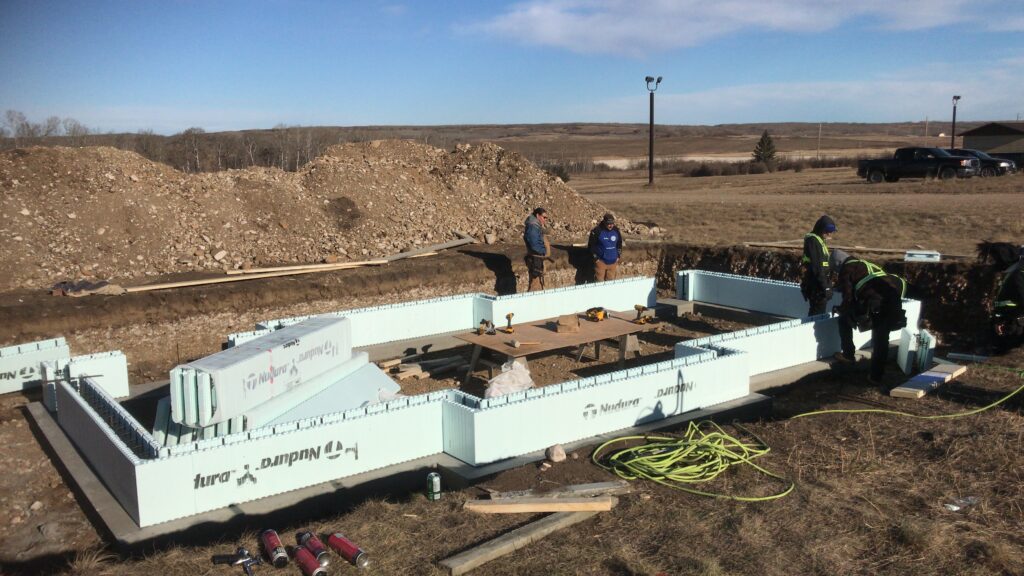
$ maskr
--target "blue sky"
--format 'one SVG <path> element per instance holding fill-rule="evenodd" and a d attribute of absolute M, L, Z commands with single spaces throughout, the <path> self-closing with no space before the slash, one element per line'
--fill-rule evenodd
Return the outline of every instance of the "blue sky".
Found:
<path fill-rule="evenodd" d="M 827 122 L 949 121 L 952 94 L 962 95 L 957 120 L 1011 120 L 1024 115 L 1024 7 L 1019 0 L 541 0 L 521 2 L 424 0 L 417 2 L 278 0 L 98 1 L 0 0 L 0 110 L 16 109 L 38 122 L 51 115 L 70 117 L 101 131 L 151 130 L 170 134 L 196 125 L 209 131 L 294 125 L 379 125 L 583 122 L 647 122 L 646 74 L 665 77 L 657 95 L 657 121 L 668 125 L 798 121 Z"/>

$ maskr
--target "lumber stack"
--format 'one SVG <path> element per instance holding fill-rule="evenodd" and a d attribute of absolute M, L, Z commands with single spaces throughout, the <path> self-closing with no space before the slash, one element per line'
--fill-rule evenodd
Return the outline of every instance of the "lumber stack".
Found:
<path fill-rule="evenodd" d="M 918 399 L 935 390 L 947 382 L 958 377 L 967 371 L 967 367 L 955 364 L 939 364 L 924 372 L 917 375 L 898 387 L 894 388 L 890 391 L 890 397 Z"/>
<path fill-rule="evenodd" d="M 465 509 L 483 513 L 517 513 L 554 512 L 546 517 L 511 531 L 496 538 L 444 560 L 439 563 L 452 576 L 464 574 L 490 561 L 526 547 L 558 530 L 584 521 L 615 506 L 618 500 L 611 494 L 623 494 L 630 491 L 629 484 L 623 481 L 568 486 L 545 492 L 531 490 L 516 492 L 491 492 L 491 500 L 474 500 L 466 502 Z"/>

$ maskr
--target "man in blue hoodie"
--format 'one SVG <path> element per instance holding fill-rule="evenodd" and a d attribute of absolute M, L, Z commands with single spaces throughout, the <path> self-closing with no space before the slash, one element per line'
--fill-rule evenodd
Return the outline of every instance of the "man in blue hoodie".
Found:
<path fill-rule="evenodd" d="M 545 208 L 537 206 L 525 221 L 524 240 L 527 251 L 525 258 L 529 280 L 528 291 L 544 290 L 544 273 L 545 261 L 549 256 L 542 229 L 546 225 L 548 216 Z"/>
<path fill-rule="evenodd" d="M 615 217 L 610 213 L 605 213 L 600 224 L 591 231 L 588 240 L 588 247 L 595 260 L 596 281 L 601 282 L 607 280 L 613 280 L 617 278 L 617 271 L 618 261 L 621 255 L 622 241 L 622 233 L 615 224 Z"/>

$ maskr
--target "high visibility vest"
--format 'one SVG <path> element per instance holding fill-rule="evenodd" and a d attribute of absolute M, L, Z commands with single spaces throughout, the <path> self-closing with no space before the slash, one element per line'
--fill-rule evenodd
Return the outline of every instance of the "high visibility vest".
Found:
<path fill-rule="evenodd" d="M 822 238 L 813 233 L 809 233 L 804 236 L 805 239 L 809 237 L 814 238 L 820 245 L 824 256 L 821 264 L 823 268 L 829 267 L 829 261 L 830 253 L 826 244 Z M 802 258 L 802 263 L 806 265 L 810 263 L 809 257 L 805 254 Z"/>
<path fill-rule="evenodd" d="M 868 274 L 857 282 L 854 288 L 854 293 L 857 294 L 864 285 L 873 279 L 888 276 L 893 276 L 900 280 L 901 286 L 901 298 L 904 298 L 906 294 L 906 282 L 903 278 L 893 274 L 888 274 L 880 267 L 872 263 L 862 260 L 850 259 L 845 263 L 860 262 L 866 266 Z"/>
<path fill-rule="evenodd" d="M 1014 274 L 1021 273 L 1021 262 L 1018 262 L 1008 269 L 1000 285 L 999 293 L 1000 295 L 1014 275 Z M 1003 300 L 994 302 L 994 308 L 1018 307 L 1017 303 L 1011 300 Z"/>

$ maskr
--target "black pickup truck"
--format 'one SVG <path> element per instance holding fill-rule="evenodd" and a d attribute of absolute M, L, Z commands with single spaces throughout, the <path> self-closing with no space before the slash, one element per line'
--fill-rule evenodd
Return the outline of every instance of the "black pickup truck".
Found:
<path fill-rule="evenodd" d="M 940 148 L 909 147 L 897 149 L 891 159 L 862 160 L 858 162 L 857 174 L 872 183 L 886 182 L 895 182 L 902 178 L 937 178 L 948 180 L 955 177 L 968 178 L 977 174 L 980 168 L 979 159 L 968 156 L 955 156 Z"/>

